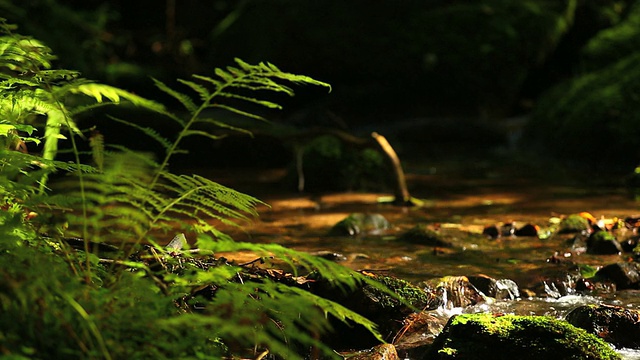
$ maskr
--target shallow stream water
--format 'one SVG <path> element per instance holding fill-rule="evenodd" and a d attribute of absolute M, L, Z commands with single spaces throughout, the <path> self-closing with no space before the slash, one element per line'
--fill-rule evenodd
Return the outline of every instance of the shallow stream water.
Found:
<path fill-rule="evenodd" d="M 544 239 L 533 237 L 504 237 L 492 240 L 481 234 L 486 225 L 515 222 L 517 227 L 526 224 L 539 225 L 542 235 L 551 230 L 550 221 L 563 216 L 587 211 L 598 219 L 624 218 L 640 213 L 639 205 L 625 188 L 616 184 L 587 181 L 583 184 L 541 181 L 514 176 L 491 175 L 465 176 L 453 172 L 449 174 L 416 168 L 414 172 L 408 170 L 408 182 L 412 195 L 425 201 L 424 206 L 409 208 L 380 203 L 379 199 L 390 193 L 349 193 L 301 194 L 281 187 L 282 171 L 269 171 L 243 176 L 236 171 L 231 173 L 217 172 L 220 182 L 255 196 L 270 205 L 259 207 L 260 217 L 238 229 L 224 229 L 238 241 L 273 243 L 312 253 L 327 252 L 338 254 L 342 264 L 353 269 L 392 275 L 417 283 L 449 276 L 469 276 L 482 274 L 498 279 L 512 279 L 522 289 L 530 289 L 535 296 L 522 296 L 519 300 L 494 302 L 464 309 L 440 309 L 442 317 L 461 312 L 495 312 L 528 315 L 546 315 L 562 318 L 570 310 L 580 305 L 603 303 L 640 309 L 640 291 L 624 291 L 583 295 L 569 291 L 554 291 L 571 281 L 566 273 L 579 273 L 579 264 L 597 267 L 628 259 L 630 255 L 590 255 L 572 247 L 568 238 L 554 236 Z M 326 236 L 331 227 L 350 214 L 355 212 L 383 214 L 391 223 L 393 228 L 374 236 L 345 237 Z M 422 224 L 438 229 L 453 247 L 438 247 L 398 242 L 396 236 L 418 224 Z M 245 262 L 255 259 L 255 254 L 226 254 L 227 258 Z M 625 359 L 640 359 L 640 352 L 622 349 L 621 353 Z"/>

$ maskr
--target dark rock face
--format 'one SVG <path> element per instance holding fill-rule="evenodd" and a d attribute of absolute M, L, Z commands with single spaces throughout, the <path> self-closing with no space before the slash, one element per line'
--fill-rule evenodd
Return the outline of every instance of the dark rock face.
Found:
<path fill-rule="evenodd" d="M 524 360 L 547 359 L 621 359 L 606 342 L 596 336 L 563 321 L 543 316 L 526 316 L 483 314 L 466 314 L 452 317 L 434 342 L 424 358 L 432 360 L 437 359 L 457 359 L 478 360 L 483 359 L 504 360 L 520 359 Z"/>
<path fill-rule="evenodd" d="M 600 269 L 596 274 L 597 277 L 612 280 L 616 285 L 617 289 L 635 289 L 640 288 L 640 264 L 633 262 L 618 262 L 620 263 L 610 264 Z"/>
<path fill-rule="evenodd" d="M 588 332 L 598 336 L 604 340 L 611 343 L 617 347 L 623 347 L 640 349 L 640 313 L 636 310 L 632 310 L 614 306 L 602 305 L 584 305 L 573 310 L 566 315 L 566 321 L 573 325 L 584 329 Z"/>

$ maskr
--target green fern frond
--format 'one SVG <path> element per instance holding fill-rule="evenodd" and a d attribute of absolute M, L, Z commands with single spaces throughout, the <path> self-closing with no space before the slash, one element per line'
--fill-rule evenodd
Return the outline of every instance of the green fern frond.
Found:
<path fill-rule="evenodd" d="M 190 114 L 194 114 L 198 110 L 198 106 L 196 106 L 192 99 L 188 96 L 171 88 L 162 82 L 156 79 L 153 79 L 155 85 L 162 91 L 166 93 L 174 98 L 180 102 Z"/>
<path fill-rule="evenodd" d="M 0 67 L 5 67 L 18 73 L 22 72 L 33 71 L 42 68 L 47 69 L 51 67 L 51 62 L 55 57 L 51 54 L 50 49 L 37 40 L 26 37 L 25 36 L 0 36 Z"/>
<path fill-rule="evenodd" d="M 142 97 L 122 89 L 108 85 L 90 82 L 86 82 L 80 84 L 72 83 L 58 88 L 54 91 L 54 95 L 61 98 L 67 94 L 81 94 L 93 98 L 96 102 L 101 103 L 106 99 L 114 103 L 120 103 L 123 99 L 128 101 L 134 105 L 158 112 L 163 112 L 165 110 L 164 106 L 154 101 Z"/>
<path fill-rule="evenodd" d="M 110 116 L 107 116 L 112 120 L 125 125 L 131 127 L 140 131 L 145 135 L 156 141 L 158 143 L 165 149 L 165 151 L 169 150 L 172 144 L 172 142 L 168 139 L 159 134 L 155 129 L 148 127 L 139 125 L 134 122 L 129 121 Z"/>
<path fill-rule="evenodd" d="M 211 97 L 211 95 L 207 88 L 201 85 L 191 81 L 180 79 L 177 81 L 189 87 L 197 93 L 199 94 L 201 101 L 205 101 Z"/>
<path fill-rule="evenodd" d="M 253 136 L 253 133 L 249 130 L 239 127 L 230 125 L 230 124 L 210 118 L 198 118 L 197 121 L 198 124 L 209 124 L 214 126 L 218 128 L 225 129 L 240 133 L 243 133 L 250 136 Z M 229 110 L 254 119 L 266 121 L 263 117 L 259 116 L 249 113 L 242 112 L 238 112 L 233 108 L 229 108 Z"/>

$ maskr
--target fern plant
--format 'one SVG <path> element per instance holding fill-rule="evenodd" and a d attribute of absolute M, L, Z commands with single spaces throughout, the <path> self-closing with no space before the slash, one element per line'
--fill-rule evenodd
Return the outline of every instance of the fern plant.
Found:
<path fill-rule="evenodd" d="M 191 80 L 179 80 L 193 93 L 193 97 L 154 80 L 158 88 L 177 99 L 188 112 L 186 119 L 159 104 L 123 90 L 83 79 L 77 72 L 52 69 L 53 56 L 47 47 L 31 38 L 13 34 L 11 27 L 2 21 L 0 45 L 0 185 L 3 189 L 0 218 L 0 251 L 15 260 L 9 268 L 0 268 L 11 285 L 28 280 L 32 287 L 0 286 L 0 306 L 5 311 L 16 312 L 16 321 L 0 324 L 0 346 L 4 352 L 42 356 L 53 349 L 39 342 L 35 330 L 43 325 L 66 337 L 56 353 L 88 358 L 146 357 L 150 354 L 132 354 L 128 343 L 145 343 L 155 338 L 162 342 L 144 347 L 157 358 L 200 358 L 234 350 L 234 346 L 266 349 L 284 358 L 299 358 L 304 354 L 298 349 L 316 347 L 330 357 L 335 354 L 317 338 L 329 329 L 327 316 L 362 325 L 377 335 L 374 324 L 351 310 L 293 286 L 267 278 L 245 284 L 239 281 L 246 269 L 219 262 L 214 257 L 203 261 L 192 259 L 189 251 L 178 254 L 161 246 L 175 231 L 197 236 L 196 245 L 201 253 L 248 250 L 290 265 L 290 271 L 314 271 L 345 290 L 369 279 L 331 262 L 273 244 L 238 243 L 217 230 L 214 221 L 235 225 L 256 215 L 255 205 L 261 201 L 200 176 L 175 175 L 168 170 L 171 158 L 180 153 L 183 140 L 191 136 L 205 136 L 215 141 L 217 137 L 208 127 L 247 132 L 206 115 L 206 109 L 217 109 L 257 120 L 264 120 L 240 104 L 277 109 L 280 105 L 256 96 L 268 92 L 294 95 L 288 84 L 328 85 L 308 77 L 287 73 L 268 63 L 252 65 L 236 59 L 236 66 L 215 70 L 215 77 L 196 76 Z M 164 138 L 153 129 L 127 120 L 115 119 L 156 140 L 166 151 L 160 161 L 120 146 L 106 146 L 98 131 L 89 136 L 94 165 L 84 164 L 76 141 L 88 139 L 75 119 L 79 113 L 124 100 L 172 120 L 182 128 L 173 139 Z M 126 254 L 105 262 L 114 266 L 106 269 L 93 251 L 93 244 L 104 242 L 118 245 Z M 52 270 L 37 271 L 40 261 L 29 261 L 31 245 L 36 245 L 57 259 L 48 265 Z M 128 323 L 128 311 L 151 313 L 140 318 L 149 334 L 130 340 L 134 327 Z M 29 301 L 38 301 L 40 310 L 55 309 L 57 315 L 46 319 L 46 324 L 26 314 Z M 69 140 L 76 158 L 73 164 L 56 160 L 59 141 Z M 206 302 L 205 310 L 198 313 L 192 305 L 168 311 L 166 305 L 180 298 Z M 84 251 L 73 251 L 61 238 L 81 236 Z M 205 285 L 217 289 L 211 299 L 202 299 L 194 294 Z M 150 256 L 129 256 L 143 244 L 151 244 Z M 27 277 L 16 274 L 15 264 L 23 263 L 33 269 Z M 163 347 L 169 334 L 175 335 L 177 352 Z M 85 281 L 82 289 L 76 281 L 63 281 L 69 271 Z M 68 175 L 48 185 L 47 177 L 55 171 Z M 204 337 L 208 345 L 184 346 L 183 336 L 201 343 Z M 148 289 L 143 293 L 133 291 L 127 296 L 126 287 Z M 40 155 L 32 152 L 41 142 Z M 65 270 L 59 267 L 61 261 L 69 267 Z M 134 269 L 136 276 L 122 269 Z M 140 297 L 149 297 L 148 301 L 134 300 Z"/>

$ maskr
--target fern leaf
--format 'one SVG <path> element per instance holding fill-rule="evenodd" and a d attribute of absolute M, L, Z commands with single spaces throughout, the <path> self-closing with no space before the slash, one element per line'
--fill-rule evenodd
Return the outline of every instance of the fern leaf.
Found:
<path fill-rule="evenodd" d="M 223 83 L 210 77 L 194 74 L 193 73 L 192 77 L 199 80 L 210 83 L 215 86 L 216 89 L 221 87 L 223 84 Z"/>
<path fill-rule="evenodd" d="M 51 62 L 54 57 L 50 54 L 50 49 L 38 41 L 27 37 L 15 36 L 2 36 L 0 39 L 0 66 L 9 68 L 11 70 L 18 72 L 32 71 L 36 69 L 43 68 L 47 69 L 51 67 Z"/>
<path fill-rule="evenodd" d="M 191 81 L 186 80 L 178 79 L 179 82 L 189 87 L 193 90 L 199 94 L 202 101 L 207 101 L 211 96 L 210 92 L 203 86 Z"/>
<path fill-rule="evenodd" d="M 196 112 L 198 108 L 190 97 L 171 88 L 162 82 L 156 79 L 153 79 L 155 86 L 162 91 L 166 93 L 171 96 L 177 100 L 184 106 L 187 111 L 192 114 Z"/>
<path fill-rule="evenodd" d="M 200 136 L 208 138 L 214 140 L 219 140 L 225 136 L 221 136 L 213 134 L 207 131 L 199 130 L 187 130 L 183 132 L 183 137 L 194 136 Z"/>
<path fill-rule="evenodd" d="M 196 123 L 210 124 L 220 128 L 226 129 L 246 134 L 252 136 L 252 132 L 243 128 L 233 126 L 223 122 L 208 118 L 198 118 Z M 244 116 L 258 120 L 267 121 L 263 117 L 249 113 L 243 112 L 231 107 L 221 106 L 215 106 Z"/>
<path fill-rule="evenodd" d="M 103 84 L 88 82 L 79 84 L 75 83 L 69 84 L 56 89 L 55 94 L 57 96 L 64 96 L 66 93 L 81 94 L 94 98 L 97 103 L 102 103 L 105 98 L 114 103 L 120 103 L 121 99 L 125 99 L 135 105 L 143 107 L 154 111 L 161 112 L 165 111 L 164 106 L 154 101 L 142 97 L 119 88 Z"/>
<path fill-rule="evenodd" d="M 115 117 L 109 116 L 111 120 L 124 124 L 140 131 L 145 135 L 149 137 L 157 142 L 167 151 L 168 151 L 172 144 L 172 142 L 159 134 L 157 131 L 152 128 L 148 127 L 144 127 L 132 122 L 121 119 Z"/>
<path fill-rule="evenodd" d="M 223 81 L 228 83 L 233 82 L 236 78 L 237 77 L 231 74 L 230 74 L 222 69 L 218 68 L 215 69 L 215 74 L 220 77 Z"/>
<path fill-rule="evenodd" d="M 228 98 L 232 98 L 234 99 L 241 100 L 259 105 L 265 107 L 275 109 L 281 109 L 282 107 L 278 104 L 266 100 L 262 100 L 255 98 L 241 95 L 232 93 L 224 92 L 225 93 L 220 93 L 220 96 Z"/>

